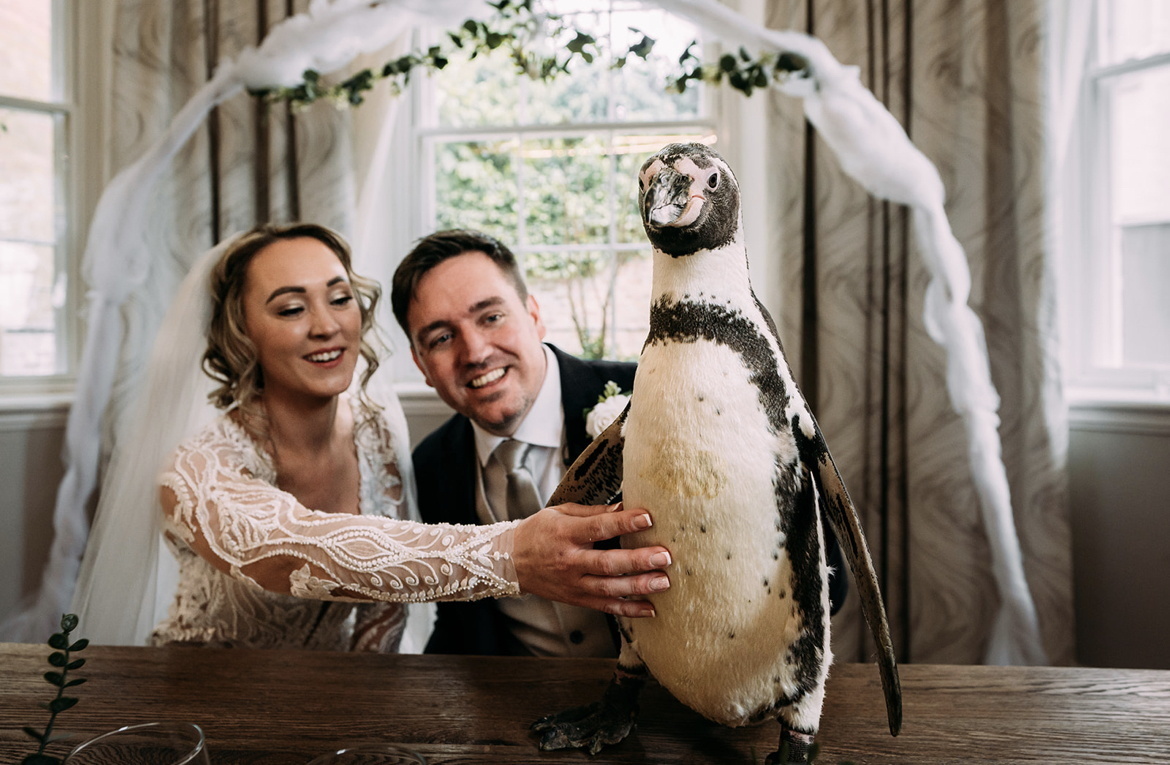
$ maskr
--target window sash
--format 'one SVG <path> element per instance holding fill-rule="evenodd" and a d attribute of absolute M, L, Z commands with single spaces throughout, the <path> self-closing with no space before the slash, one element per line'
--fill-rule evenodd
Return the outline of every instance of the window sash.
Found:
<path fill-rule="evenodd" d="M 78 152 L 77 137 L 74 74 L 77 70 L 76 45 L 70 44 L 76 35 L 76 0 L 50 0 L 53 17 L 51 61 L 52 82 L 51 99 L 41 100 L 0 94 L 0 108 L 21 112 L 44 114 L 56 117 L 53 121 L 53 253 L 54 291 L 63 287 L 64 294 L 54 307 L 54 373 L 42 375 L 0 375 L 0 394 L 11 396 L 61 393 L 72 387 L 76 367 L 78 328 L 77 284 L 80 254 L 70 257 L 81 237 L 75 236 L 76 222 L 75 185 L 72 159 Z"/>
<path fill-rule="evenodd" d="M 1110 91 L 1123 76 L 1163 69 L 1170 71 L 1170 53 L 1162 53 L 1106 64 L 1099 63 L 1103 42 L 1100 36 L 1091 43 L 1089 62 L 1084 73 L 1078 125 L 1080 149 L 1077 155 L 1079 164 L 1065 180 L 1065 186 L 1076 190 L 1064 234 L 1069 253 L 1066 275 L 1070 287 L 1063 292 L 1069 303 L 1066 345 L 1068 394 L 1074 402 L 1106 401 L 1170 403 L 1170 365 L 1127 363 L 1123 357 L 1124 314 L 1122 233 L 1126 227 L 1142 224 L 1170 224 L 1170 217 L 1139 221 L 1119 221 L 1116 216 L 1111 159 L 1114 137 Z"/>

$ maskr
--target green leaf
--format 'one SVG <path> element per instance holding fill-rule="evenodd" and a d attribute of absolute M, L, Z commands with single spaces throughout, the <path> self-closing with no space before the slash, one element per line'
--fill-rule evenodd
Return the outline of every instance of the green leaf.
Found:
<path fill-rule="evenodd" d="M 68 647 L 69 652 L 81 651 L 88 647 L 90 640 L 83 638 L 78 640 Z"/>
<path fill-rule="evenodd" d="M 54 633 L 47 641 L 49 646 L 56 649 L 63 650 L 67 649 L 69 642 L 67 636 L 62 633 Z"/>
<path fill-rule="evenodd" d="M 73 614 L 63 614 L 60 624 L 61 628 L 64 632 L 70 632 L 76 629 L 78 625 L 79 619 L 77 615 Z"/>
<path fill-rule="evenodd" d="M 43 676 L 46 681 L 58 688 L 63 687 L 65 680 L 64 673 L 49 671 L 44 674 Z"/>
<path fill-rule="evenodd" d="M 65 668 L 67 670 L 73 670 L 77 669 L 81 667 L 86 663 L 86 659 L 80 658 L 67 664 Z"/>
<path fill-rule="evenodd" d="M 55 714 L 70 709 L 78 703 L 79 699 L 72 697 L 67 697 L 63 696 L 52 700 L 49 704 L 49 711 Z"/>
<path fill-rule="evenodd" d="M 643 34 L 642 40 L 630 48 L 630 52 L 645 60 L 649 56 L 657 40 Z"/>
<path fill-rule="evenodd" d="M 76 678 L 65 683 L 61 688 L 68 688 L 76 686 L 87 682 L 88 678 Z"/>
<path fill-rule="evenodd" d="M 68 662 L 66 654 L 61 652 L 53 652 L 48 658 L 48 662 L 55 667 L 64 667 Z"/>
<path fill-rule="evenodd" d="M 44 734 L 30 726 L 24 726 L 22 729 L 24 733 L 39 742 L 44 742 Z"/>
<path fill-rule="evenodd" d="M 738 65 L 735 57 L 731 54 L 724 54 L 720 59 L 720 67 L 722 71 L 727 72 L 734 71 Z"/>
<path fill-rule="evenodd" d="M 785 52 L 778 57 L 775 67 L 776 70 L 792 71 L 797 71 L 805 69 L 809 66 L 808 60 L 797 54 L 789 52 Z"/>
<path fill-rule="evenodd" d="M 477 34 L 478 29 L 479 25 L 477 21 L 473 19 L 467 19 L 462 26 L 464 30 L 473 35 Z"/>

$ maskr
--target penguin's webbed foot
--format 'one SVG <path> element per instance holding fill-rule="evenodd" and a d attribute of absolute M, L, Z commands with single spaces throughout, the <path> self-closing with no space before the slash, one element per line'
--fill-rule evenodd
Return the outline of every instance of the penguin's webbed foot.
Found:
<path fill-rule="evenodd" d="M 768 755 L 765 761 L 765 765 L 801 765 L 812 762 L 816 752 L 815 735 L 798 732 L 784 727 L 781 733 L 779 750 Z"/>
<path fill-rule="evenodd" d="M 530 728 L 539 738 L 538 747 L 544 751 L 578 748 L 587 750 L 590 755 L 596 755 L 604 746 L 621 742 L 634 728 L 638 711 L 637 696 L 643 681 L 627 679 L 621 682 L 614 681 L 608 686 L 602 700 L 543 717 L 531 724 Z"/>

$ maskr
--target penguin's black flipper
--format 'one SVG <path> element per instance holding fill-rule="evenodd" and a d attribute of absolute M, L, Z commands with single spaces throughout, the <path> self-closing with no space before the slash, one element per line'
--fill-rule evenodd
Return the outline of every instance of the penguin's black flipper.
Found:
<path fill-rule="evenodd" d="M 549 500 L 548 505 L 553 506 L 571 502 L 590 505 L 611 503 L 621 493 L 624 438 L 622 434 L 629 408 L 628 404 L 622 412 L 579 456 L 570 467 Z"/>
<path fill-rule="evenodd" d="M 814 423 L 815 439 L 798 439 L 802 461 L 819 482 L 822 508 L 832 527 L 857 585 L 863 615 L 869 625 L 878 649 L 878 662 L 886 702 L 889 727 L 892 735 L 899 735 L 902 723 L 902 705 L 900 684 L 888 622 L 879 585 L 857 511 L 849 496 L 818 425 Z"/>

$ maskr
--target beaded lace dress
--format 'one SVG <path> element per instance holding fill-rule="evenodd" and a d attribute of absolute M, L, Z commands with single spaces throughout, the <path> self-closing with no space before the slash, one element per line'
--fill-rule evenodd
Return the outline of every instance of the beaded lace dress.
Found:
<path fill-rule="evenodd" d="M 174 511 L 164 515 L 166 543 L 179 562 L 179 583 L 168 615 L 154 630 L 150 642 L 252 647 L 291 647 L 395 651 L 405 623 L 403 603 L 513 596 L 520 594 L 511 555 L 514 523 L 469 526 L 426 524 L 401 519 L 401 488 L 388 427 L 381 418 L 367 416 L 359 401 L 352 399 L 360 477 L 360 516 L 310 510 L 276 486 L 276 471 L 269 456 L 229 415 L 222 415 L 200 433 L 181 444 L 159 482 L 177 496 Z"/>

